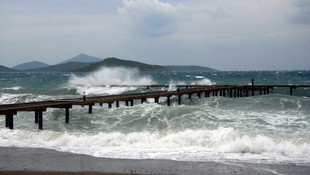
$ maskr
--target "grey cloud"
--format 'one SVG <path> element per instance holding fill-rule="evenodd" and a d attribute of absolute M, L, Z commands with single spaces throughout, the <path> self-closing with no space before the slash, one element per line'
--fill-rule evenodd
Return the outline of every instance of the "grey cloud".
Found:
<path fill-rule="evenodd" d="M 164 36 L 172 34 L 177 31 L 176 19 L 175 21 L 175 19 L 168 16 L 163 15 L 159 14 L 153 14 L 155 13 L 148 15 L 143 17 L 132 29 L 136 34 L 143 36 L 155 37 Z"/>
<path fill-rule="evenodd" d="M 118 10 L 126 19 L 128 23 L 129 30 L 135 34 L 139 36 L 153 37 L 157 37 L 171 35 L 177 31 L 177 20 L 176 9 L 172 5 L 168 3 L 164 3 L 157 0 L 151 0 L 147 1 L 141 0 L 130 0 L 126 1 L 123 1 L 123 7 Z"/>
<path fill-rule="evenodd" d="M 309 25 L 310 23 L 310 1 L 308 0 L 300 0 L 295 3 L 295 7 L 299 8 L 298 9 L 298 10 L 297 14 L 294 15 L 292 19 L 292 23 L 299 24 L 304 24 Z"/>

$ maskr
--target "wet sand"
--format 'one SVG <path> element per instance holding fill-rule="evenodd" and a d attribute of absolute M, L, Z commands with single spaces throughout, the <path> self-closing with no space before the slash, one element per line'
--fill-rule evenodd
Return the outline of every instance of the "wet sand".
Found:
<path fill-rule="evenodd" d="M 310 175 L 310 165 L 305 165 L 301 166 L 293 164 L 288 165 L 266 164 L 236 163 L 220 162 L 186 162 L 167 160 L 143 160 L 117 159 L 99 158 L 86 155 L 55 151 L 47 149 L 35 148 L 0 147 L 0 175 L 42 175 L 89 175 L 110 174 L 114 175 L 125 174 L 156 174 L 161 175 L 165 174 L 186 175 L 199 175 L 208 174 L 212 175 L 233 174 L 249 174 L 253 175 L 270 174 L 279 174 Z"/>

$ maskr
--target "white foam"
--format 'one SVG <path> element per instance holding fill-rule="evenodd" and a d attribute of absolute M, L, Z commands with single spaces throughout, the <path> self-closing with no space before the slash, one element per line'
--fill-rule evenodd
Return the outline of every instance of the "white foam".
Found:
<path fill-rule="evenodd" d="M 175 91 L 176 89 L 176 84 L 175 84 L 171 81 L 168 87 L 168 91 Z"/>
<path fill-rule="evenodd" d="M 211 85 L 215 83 L 212 83 L 212 81 L 206 78 L 204 78 L 201 80 L 196 82 L 190 83 L 193 85 Z"/>
<path fill-rule="evenodd" d="M 82 95 L 85 92 L 86 95 L 106 94 L 119 94 L 123 92 L 129 91 L 130 90 L 134 90 L 138 88 L 134 87 L 119 87 L 101 86 L 96 86 L 88 85 L 84 86 L 82 85 L 78 85 L 73 88 L 75 89 L 76 89 L 77 93 Z"/>
<path fill-rule="evenodd" d="M 118 94 L 129 90 L 133 90 L 133 87 L 116 87 L 110 88 L 109 84 L 110 85 L 149 85 L 153 84 L 152 78 L 147 76 L 140 76 L 138 69 L 120 68 L 122 67 L 116 68 L 106 68 L 104 67 L 99 70 L 82 77 L 77 76 L 73 74 L 71 75 L 68 83 L 68 87 L 71 88 L 77 89 L 77 93 L 82 94 L 85 92 L 85 94 L 105 94 L 103 93 L 112 94 Z"/>
<path fill-rule="evenodd" d="M 19 86 L 13 86 L 15 87 L 11 87 L 3 88 L 3 90 L 15 90 L 16 91 L 21 89 L 23 87 Z"/>
<path fill-rule="evenodd" d="M 20 103 L 27 102 L 40 101 L 44 100 L 51 99 L 51 98 L 52 97 L 43 95 L 25 94 L 14 94 L 4 93 L 0 93 L 0 104 L 7 104 Z"/>
<path fill-rule="evenodd" d="M 251 161 L 256 162 L 267 161 L 264 163 L 273 162 L 289 162 L 310 163 L 310 139 L 280 138 L 264 135 L 250 134 L 241 133 L 231 128 L 219 128 L 214 130 L 194 130 L 176 131 L 154 132 L 140 132 L 124 133 L 118 132 L 106 133 L 102 132 L 94 133 L 74 133 L 64 132 L 44 131 L 38 132 L 0 129 L 0 145 L 5 146 L 36 147 L 40 147 L 85 154 L 101 157 L 116 158 L 145 159 L 168 159 L 190 161 L 226 160 L 241 161 Z"/>

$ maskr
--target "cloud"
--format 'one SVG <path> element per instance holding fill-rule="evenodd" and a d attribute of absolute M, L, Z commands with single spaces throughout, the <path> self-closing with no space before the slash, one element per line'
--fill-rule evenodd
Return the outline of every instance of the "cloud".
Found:
<path fill-rule="evenodd" d="M 292 21 L 293 23 L 298 24 L 304 24 L 309 25 L 310 23 L 310 1 L 308 0 L 299 0 L 295 3 L 295 7 L 299 8 L 298 9 L 297 13 L 293 16 Z"/>
<path fill-rule="evenodd" d="M 123 6 L 119 8 L 119 13 L 124 16 L 131 31 L 135 33 L 136 35 L 140 36 L 157 37 L 171 35 L 177 31 L 177 10 L 171 4 L 167 3 L 160 2 L 159 0 L 123 0 L 122 3 Z"/>

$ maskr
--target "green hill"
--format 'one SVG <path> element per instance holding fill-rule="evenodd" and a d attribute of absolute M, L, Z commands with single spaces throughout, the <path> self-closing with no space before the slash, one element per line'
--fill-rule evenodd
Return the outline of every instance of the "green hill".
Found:
<path fill-rule="evenodd" d="M 218 71 L 218 70 L 207 67 L 197 66 L 174 66 L 168 65 L 170 66 L 163 66 L 166 68 L 170 70 L 170 71 L 181 72 L 213 72 Z"/>
<path fill-rule="evenodd" d="M 13 69 L 3 66 L 0 65 L 0 72 L 19 72 L 17 70 Z"/>
<path fill-rule="evenodd" d="M 102 61 L 102 59 L 92 56 L 90 56 L 85 54 L 81 54 L 65 61 L 60 63 L 60 64 L 64 64 L 70 62 L 76 62 L 89 63 L 93 63 Z"/>
<path fill-rule="evenodd" d="M 132 68 L 136 68 L 140 71 L 169 71 L 168 69 L 162 66 L 156 65 L 151 65 L 139 62 L 127 60 L 124 60 L 111 57 L 113 58 L 107 58 L 100 62 L 92 64 L 88 66 L 74 70 L 76 72 L 89 72 L 97 70 L 101 68 L 102 67 L 119 67 Z"/>
<path fill-rule="evenodd" d="M 22 70 L 35 69 L 49 66 L 49 65 L 42 62 L 37 61 L 33 61 L 31 62 L 25 63 L 14 66 L 13 69 L 20 70 Z"/>
<path fill-rule="evenodd" d="M 77 69 L 90 65 L 90 63 L 73 62 L 67 62 L 69 63 L 60 64 L 46 67 L 35 69 L 30 69 L 26 71 L 28 72 L 72 72 Z"/>

